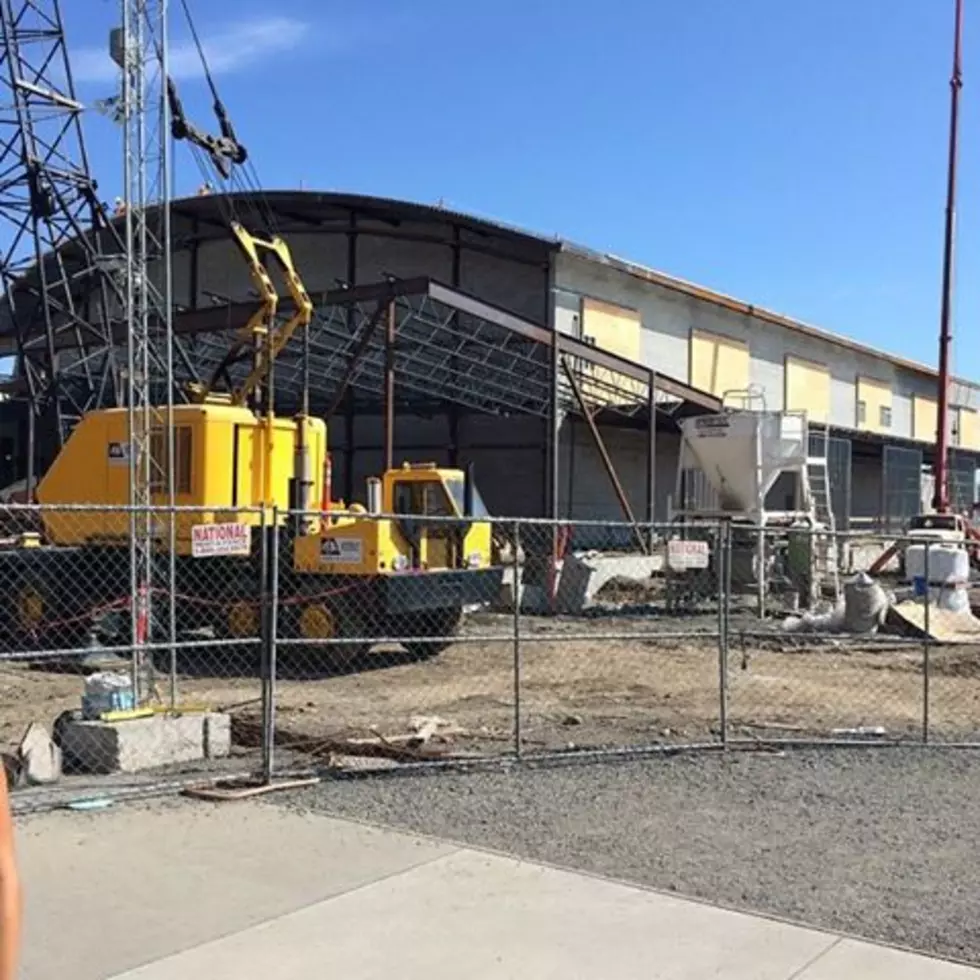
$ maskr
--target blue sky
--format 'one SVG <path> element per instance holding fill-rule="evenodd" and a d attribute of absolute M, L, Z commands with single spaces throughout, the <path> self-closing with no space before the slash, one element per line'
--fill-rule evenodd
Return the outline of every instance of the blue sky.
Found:
<path fill-rule="evenodd" d="M 190 0 L 198 29 L 213 56 L 223 97 L 266 187 L 339 189 L 435 202 L 580 241 L 932 365 L 936 362 L 953 0 L 493 0 L 281 0 L 275 6 L 251 0 Z M 973 342 L 980 311 L 980 223 L 980 134 L 973 83 L 980 85 L 980 14 L 967 9 L 954 367 L 958 373 L 980 381 L 980 345 Z M 63 3 L 80 96 L 90 102 L 113 91 L 101 50 L 119 8 L 116 0 Z M 93 113 L 87 125 L 92 162 L 108 198 L 119 188 L 119 131 Z M 187 34 L 177 0 L 172 0 L 173 48 L 185 100 L 203 120 L 210 120 L 207 93 L 186 50 Z M 192 191 L 200 178 L 186 151 L 178 151 L 178 191 Z"/>

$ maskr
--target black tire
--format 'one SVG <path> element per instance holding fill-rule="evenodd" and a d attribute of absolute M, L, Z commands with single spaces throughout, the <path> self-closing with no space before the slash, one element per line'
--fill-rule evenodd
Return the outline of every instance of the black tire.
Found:
<path fill-rule="evenodd" d="M 430 659 L 440 654 L 453 645 L 462 621 L 462 609 L 447 609 L 418 614 L 400 622 L 399 630 L 396 635 L 407 636 L 416 635 L 439 637 L 439 639 L 428 641 L 408 641 L 403 643 L 406 652 L 412 659 L 419 660 Z"/>
<path fill-rule="evenodd" d="M 370 635 L 366 618 L 329 597 L 298 595 L 280 608 L 280 634 L 290 640 L 300 641 L 317 639 L 343 641 L 327 643 L 309 642 L 295 642 L 278 646 L 277 660 L 288 670 L 303 673 L 313 670 L 318 673 L 347 673 L 366 667 L 372 643 L 363 637 Z"/>

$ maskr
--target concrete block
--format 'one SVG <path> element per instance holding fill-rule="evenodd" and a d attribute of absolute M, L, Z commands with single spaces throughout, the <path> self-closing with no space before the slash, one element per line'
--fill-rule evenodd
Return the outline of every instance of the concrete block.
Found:
<path fill-rule="evenodd" d="M 91 721 L 68 721 L 62 730 L 61 745 L 64 755 L 84 771 L 101 774 L 121 772 L 135 772 L 169 765 L 224 757 L 229 754 L 231 740 L 230 719 L 227 715 L 196 713 L 174 716 L 160 715 L 115 722 Z"/>
<path fill-rule="evenodd" d="M 854 542 L 850 544 L 845 566 L 849 573 L 858 573 L 862 571 L 867 571 L 889 546 L 889 542 Z M 898 555 L 894 555 L 880 571 L 886 574 L 896 574 L 900 569 L 900 563 Z"/>
<path fill-rule="evenodd" d="M 222 712 L 204 715 L 204 758 L 209 759 L 225 758 L 230 754 L 232 741 L 231 716 Z"/>
<path fill-rule="evenodd" d="M 62 774 L 62 751 L 55 743 L 46 729 L 38 723 L 31 723 L 19 747 L 19 754 L 22 767 L 22 775 L 28 785 L 44 785 L 57 782 Z"/>
<path fill-rule="evenodd" d="M 557 589 L 556 608 L 559 613 L 574 615 L 580 613 L 591 605 L 595 596 L 604 585 L 614 578 L 631 579 L 644 582 L 664 568 L 663 554 L 645 555 L 613 555 L 590 553 L 576 553 L 565 558 Z"/>

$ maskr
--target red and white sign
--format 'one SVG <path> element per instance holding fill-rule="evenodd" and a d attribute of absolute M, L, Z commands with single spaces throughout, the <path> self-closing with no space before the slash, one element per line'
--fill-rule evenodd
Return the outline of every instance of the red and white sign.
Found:
<path fill-rule="evenodd" d="M 219 556 L 248 556 L 251 552 L 251 526 L 245 523 L 213 523 L 192 526 L 192 556 L 196 558 Z"/>
<path fill-rule="evenodd" d="M 668 542 L 668 566 L 674 570 L 705 569 L 709 567 L 709 546 L 707 541 L 672 540 Z"/>

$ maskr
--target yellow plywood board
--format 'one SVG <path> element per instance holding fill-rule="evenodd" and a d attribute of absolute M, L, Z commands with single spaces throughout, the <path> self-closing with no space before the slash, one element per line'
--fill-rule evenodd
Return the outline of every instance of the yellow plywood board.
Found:
<path fill-rule="evenodd" d="M 958 443 L 960 447 L 975 450 L 980 450 L 980 414 L 974 410 L 961 407 L 958 410 L 958 426 L 959 436 Z"/>
<path fill-rule="evenodd" d="M 785 408 L 789 411 L 805 411 L 809 421 L 824 423 L 830 419 L 830 371 L 825 365 L 787 355 L 785 363 Z"/>
<path fill-rule="evenodd" d="M 719 397 L 730 391 L 743 391 L 750 386 L 750 358 L 748 344 L 728 337 L 699 330 L 692 330 L 690 344 L 690 385 Z"/>
<path fill-rule="evenodd" d="M 890 416 L 892 407 L 892 389 L 889 383 L 866 377 L 857 377 L 857 401 L 864 404 L 865 411 L 863 422 L 860 415 L 856 413 L 856 426 L 861 429 L 878 433 L 891 433 L 891 425 L 883 425 L 883 414 Z"/>
<path fill-rule="evenodd" d="M 590 298 L 583 298 L 581 312 L 582 336 L 598 348 L 636 363 L 642 363 L 642 320 L 638 311 Z M 625 401 L 639 400 L 646 397 L 645 385 L 594 365 L 584 365 L 587 380 L 582 383 L 583 396 L 592 404 L 601 405 Z"/>
<path fill-rule="evenodd" d="M 918 395 L 913 395 L 913 426 L 912 437 L 917 440 L 933 442 L 936 438 L 937 426 L 937 404 L 935 400 Z"/>

